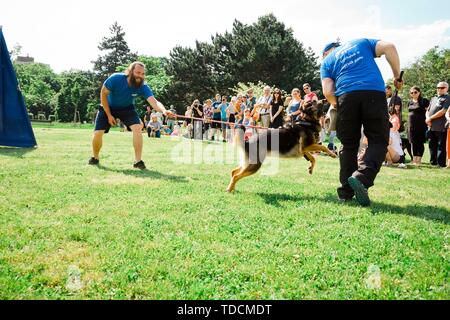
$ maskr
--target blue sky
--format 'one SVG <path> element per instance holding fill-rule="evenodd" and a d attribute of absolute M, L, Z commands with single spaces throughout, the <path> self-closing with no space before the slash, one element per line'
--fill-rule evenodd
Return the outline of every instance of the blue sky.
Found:
<path fill-rule="evenodd" d="M 74 68 L 85 70 L 92 69 L 91 61 L 96 59 L 99 53 L 97 47 L 102 38 L 109 34 L 109 27 L 116 21 L 125 29 L 127 42 L 132 50 L 141 54 L 156 56 L 168 56 L 174 45 L 194 46 L 196 40 L 209 41 L 212 34 L 226 32 L 231 30 L 234 19 L 249 24 L 254 23 L 260 15 L 272 13 L 288 27 L 292 28 L 295 36 L 307 47 L 311 47 L 318 55 L 325 43 L 340 38 L 344 41 L 362 37 L 371 37 L 390 41 L 396 44 L 401 57 L 402 67 L 406 66 L 435 45 L 450 48 L 450 16 L 447 2 L 434 0 L 404 1 L 371 0 L 367 1 L 342 0 L 338 1 L 284 0 L 260 0 L 256 1 L 240 0 L 192 0 L 188 1 L 170 0 L 159 1 L 137 0 L 128 3 L 122 0 L 83 0 L 75 1 L 63 0 L 59 1 L 47 0 L 22 0 L 20 1 L 5 1 L 0 11 L 0 22 L 9 47 L 19 44 L 23 47 L 22 53 L 35 57 L 37 61 L 47 63 L 57 72 Z M 385 79 L 391 77 L 391 71 L 385 60 L 379 58 L 379 65 Z"/>
<path fill-rule="evenodd" d="M 372 5 L 380 6 L 382 10 L 382 24 L 388 27 L 400 27 L 406 25 L 428 24 L 438 20 L 442 20 L 449 19 L 450 15 L 449 3 L 444 0 L 440 1 L 436 0 L 413 0 L 409 1 L 401 0 L 397 1 L 391 0 L 366 1 L 344 0 L 340 0 L 342 5 L 358 7 L 361 12 L 366 7 Z"/>

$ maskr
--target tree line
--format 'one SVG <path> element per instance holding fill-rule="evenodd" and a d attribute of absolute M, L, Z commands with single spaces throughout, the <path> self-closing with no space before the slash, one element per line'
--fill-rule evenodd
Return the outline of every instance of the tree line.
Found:
<path fill-rule="evenodd" d="M 174 105 L 178 112 L 184 112 L 184 107 L 195 99 L 205 100 L 212 97 L 217 93 L 224 95 L 236 94 L 242 87 L 270 85 L 286 90 L 301 86 L 305 82 L 310 83 L 314 89 L 320 90 L 319 59 L 310 48 L 305 48 L 303 44 L 294 37 L 293 30 L 277 20 L 273 13 L 260 17 L 255 23 L 247 25 L 235 20 L 231 31 L 213 35 L 208 43 L 196 41 L 194 48 L 177 46 L 172 49 L 168 58 L 147 56 L 132 52 L 125 39 L 125 33 L 122 27 L 115 22 L 110 28 L 110 34 L 102 38 L 98 46 L 100 54 L 93 62 L 93 71 L 71 70 L 57 74 L 47 65 L 39 63 L 27 64 L 14 64 L 20 85 L 28 110 L 34 114 L 40 111 L 48 114 L 56 114 L 59 121 L 66 122 L 73 122 L 75 112 L 79 111 L 81 121 L 90 121 L 98 108 L 100 87 L 108 76 L 115 72 L 123 71 L 133 61 L 140 60 L 146 65 L 146 80 L 153 90 L 157 98 L 167 105 Z M 431 94 L 437 80 L 448 80 L 450 69 L 450 50 L 435 47 L 418 59 L 405 70 L 405 81 L 407 85 L 418 85 Z M 142 99 L 137 101 L 138 110 L 143 113 L 145 101 Z M 20 51 L 20 47 L 16 47 L 15 51 Z"/>

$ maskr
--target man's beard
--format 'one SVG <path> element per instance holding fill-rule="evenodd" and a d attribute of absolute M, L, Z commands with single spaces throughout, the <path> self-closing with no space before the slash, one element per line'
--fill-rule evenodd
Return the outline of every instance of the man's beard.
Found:
<path fill-rule="evenodd" d="M 136 77 L 132 74 L 130 76 L 130 83 L 133 87 L 138 88 L 141 86 L 144 80 L 142 78 Z"/>

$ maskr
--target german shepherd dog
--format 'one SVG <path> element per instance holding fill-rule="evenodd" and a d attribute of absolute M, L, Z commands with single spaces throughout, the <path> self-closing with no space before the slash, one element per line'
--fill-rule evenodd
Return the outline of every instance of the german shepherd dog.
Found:
<path fill-rule="evenodd" d="M 232 178 L 226 192 L 233 192 L 238 181 L 243 178 L 254 174 L 259 170 L 267 155 L 275 153 L 284 158 L 303 157 L 312 163 L 309 168 L 309 173 L 312 174 L 316 161 L 314 157 L 311 153 L 320 151 L 324 152 L 334 158 L 338 156 L 326 147 L 318 144 L 319 134 L 321 128 L 319 120 L 323 115 L 322 103 L 313 101 L 307 102 L 300 108 L 302 112 L 298 120 L 295 120 L 281 128 L 277 129 L 268 129 L 255 136 L 251 137 L 248 141 L 244 141 L 244 137 L 245 127 L 241 126 L 236 128 L 235 144 L 241 147 L 243 152 L 240 166 L 233 170 L 231 174 Z"/>

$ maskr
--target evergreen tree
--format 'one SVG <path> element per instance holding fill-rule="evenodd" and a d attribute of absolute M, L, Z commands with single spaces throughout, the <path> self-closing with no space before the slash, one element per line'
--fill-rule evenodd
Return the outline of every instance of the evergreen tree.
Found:
<path fill-rule="evenodd" d="M 289 91 L 296 87 L 301 87 L 303 83 L 308 82 L 316 89 L 320 88 L 319 68 L 316 56 L 310 48 L 305 49 L 302 44 L 294 37 L 293 30 L 285 27 L 284 23 L 278 22 L 273 13 L 259 18 L 257 22 L 251 25 L 246 25 L 236 20 L 231 33 L 217 34 L 211 38 L 212 44 L 197 42 L 195 48 L 187 48 L 177 47 L 172 50 L 167 68 L 168 75 L 172 77 L 172 83 L 168 89 L 168 93 L 172 98 L 173 103 L 183 105 L 190 102 L 195 98 L 204 99 L 212 97 L 216 92 L 228 95 L 238 83 L 255 83 L 262 82 Z"/>
<path fill-rule="evenodd" d="M 102 83 L 112 74 L 116 72 L 118 67 L 125 64 L 129 64 L 137 59 L 137 54 L 131 52 L 125 39 L 125 33 L 122 28 L 116 21 L 110 28 L 111 37 L 104 37 L 97 48 L 103 53 L 94 62 L 94 71 L 98 82 Z"/>

